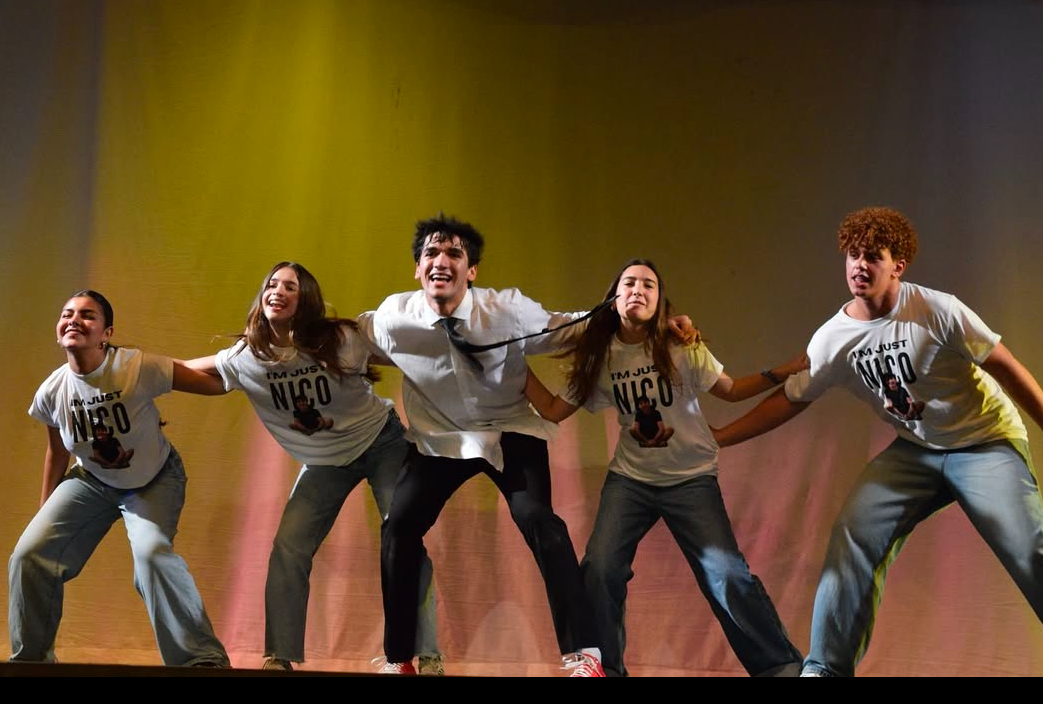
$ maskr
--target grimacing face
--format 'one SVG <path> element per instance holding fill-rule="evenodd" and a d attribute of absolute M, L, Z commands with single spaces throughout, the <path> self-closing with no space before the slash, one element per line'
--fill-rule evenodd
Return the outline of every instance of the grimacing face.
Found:
<path fill-rule="evenodd" d="M 654 318 L 658 307 L 659 299 L 659 281 L 655 273 L 650 267 L 643 265 L 633 265 L 625 269 L 621 275 L 616 290 L 616 309 L 621 319 L 636 324 L 646 323 Z"/>
<path fill-rule="evenodd" d="M 849 289 L 854 298 L 877 299 L 883 296 L 898 280 L 903 272 L 906 264 L 904 260 L 894 260 L 888 248 L 877 251 L 871 251 L 858 247 L 853 247 L 846 252 L 846 272 Z"/>

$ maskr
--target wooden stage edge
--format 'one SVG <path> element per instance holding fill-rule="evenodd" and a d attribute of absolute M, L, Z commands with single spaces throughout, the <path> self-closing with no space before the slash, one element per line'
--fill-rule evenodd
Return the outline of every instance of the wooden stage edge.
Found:
<path fill-rule="evenodd" d="M 9 677 L 207 677 L 384 677 L 392 675 L 379 675 L 375 673 L 343 672 L 296 670 L 291 672 L 240 668 L 187 667 L 175 667 L 136 665 L 91 664 L 63 663 L 51 664 L 2 662 L 0 666 L 0 678 Z"/>

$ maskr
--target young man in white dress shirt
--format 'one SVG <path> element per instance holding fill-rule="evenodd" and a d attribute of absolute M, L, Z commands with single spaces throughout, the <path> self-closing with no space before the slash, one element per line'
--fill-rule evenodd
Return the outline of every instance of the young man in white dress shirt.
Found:
<path fill-rule="evenodd" d="M 547 443 L 555 427 L 532 412 L 524 395 L 527 373 L 526 355 L 555 352 L 580 325 L 468 355 L 453 345 L 448 335 L 451 328 L 470 343 L 485 344 L 518 337 L 570 322 L 582 314 L 550 313 L 516 289 L 472 288 L 485 239 L 472 225 L 442 215 L 417 223 L 412 249 L 421 290 L 390 295 L 375 312 L 360 315 L 361 330 L 403 373 L 403 401 L 410 428 L 407 436 L 414 444 L 404 466 L 383 531 L 382 570 L 384 596 L 386 672 L 411 673 L 416 624 L 417 591 L 423 538 L 452 494 L 467 480 L 482 473 L 494 482 L 507 501 L 511 515 L 533 553 L 545 581 L 553 622 L 565 666 L 575 676 L 603 676 L 596 628 L 566 524 L 553 511 Z"/>

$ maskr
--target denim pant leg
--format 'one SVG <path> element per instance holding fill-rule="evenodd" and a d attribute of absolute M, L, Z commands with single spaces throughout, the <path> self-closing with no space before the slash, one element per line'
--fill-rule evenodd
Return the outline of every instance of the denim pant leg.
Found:
<path fill-rule="evenodd" d="M 585 554 L 581 564 L 581 571 L 600 634 L 600 645 L 603 667 L 608 675 L 623 676 L 627 674 L 623 659 L 626 642 L 625 617 L 625 603 L 628 583 L 634 576 L 632 566 L 639 543 L 660 517 L 655 507 L 651 487 L 609 470 L 604 483 L 592 533 L 588 541 Z"/>
<path fill-rule="evenodd" d="M 304 662 L 307 608 L 310 591 L 310 577 L 314 556 L 331 529 L 348 495 L 364 478 L 357 461 L 347 466 L 302 466 L 283 512 L 270 555 L 265 590 L 265 641 L 264 656 L 296 662 Z"/>
<path fill-rule="evenodd" d="M 878 605 L 882 594 L 884 575 L 912 529 L 931 514 L 952 502 L 953 498 L 941 475 L 942 453 L 929 451 L 903 439 L 898 439 L 869 463 L 858 479 L 833 526 L 813 609 L 810 650 L 804 664 L 804 671 L 837 676 L 852 676 L 868 646 Z"/>
<path fill-rule="evenodd" d="M 1043 622 L 1043 504 L 1036 479 L 1031 472 L 1025 458 L 1006 442 L 997 442 L 965 450 L 949 452 L 945 460 L 944 475 L 957 499 L 975 527 L 992 549 L 1024 595 L 1039 619 Z"/>
<path fill-rule="evenodd" d="M 750 572 L 748 564 L 737 544 L 716 475 L 701 475 L 671 487 L 657 488 L 659 510 L 692 569 L 701 590 L 707 599 L 735 654 L 751 676 L 799 675 L 802 656 L 790 640 L 771 600 L 758 577 Z"/>
<path fill-rule="evenodd" d="M 229 661 L 226 651 L 216 636 L 195 583 L 184 560 L 173 551 L 173 543 L 185 497 L 186 476 L 180 456 L 172 447 L 168 459 L 158 475 L 144 488 L 118 492 L 122 495 L 120 506 L 133 555 L 135 587 L 144 600 L 164 664 L 171 666 L 184 666 L 202 662 L 212 662 L 227 666 Z"/>
<path fill-rule="evenodd" d="M 394 490 L 410 445 L 404 438 L 404 428 L 395 412 L 391 411 L 385 426 L 376 440 L 359 460 L 362 464 L 382 520 L 387 517 L 391 507 Z M 419 585 L 419 596 L 415 650 L 417 655 L 436 655 L 441 653 L 438 642 L 437 627 L 437 607 L 432 562 L 425 548 L 421 545 L 422 555 Z"/>
<path fill-rule="evenodd" d="M 76 577 L 119 515 L 116 501 L 103 484 L 88 474 L 81 466 L 72 468 L 27 526 L 17 543 L 8 563 L 9 589 L 8 622 L 13 661 L 54 661 L 54 645 L 63 609 L 64 584 Z"/>

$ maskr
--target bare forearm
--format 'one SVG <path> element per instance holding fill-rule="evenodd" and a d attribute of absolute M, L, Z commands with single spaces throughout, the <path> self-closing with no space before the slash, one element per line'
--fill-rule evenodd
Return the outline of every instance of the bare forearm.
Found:
<path fill-rule="evenodd" d="M 216 355 L 211 355 L 207 356 L 186 360 L 179 360 L 175 359 L 175 364 L 180 364 L 187 368 L 204 372 L 213 375 L 219 375 L 216 366 Z"/>
<path fill-rule="evenodd" d="M 774 387 L 776 384 L 764 375 L 758 373 L 733 380 L 730 389 L 726 392 L 717 395 L 724 400 L 731 402 L 737 402 L 751 398 Z"/>
<path fill-rule="evenodd" d="M 802 352 L 792 359 L 756 374 L 752 374 L 734 380 L 726 374 L 722 373 L 716 384 L 710 389 L 710 393 L 729 402 L 736 402 L 745 400 L 764 392 L 786 381 L 790 376 L 808 368 L 808 357 Z"/>
<path fill-rule="evenodd" d="M 725 447 L 737 444 L 772 430 L 798 414 L 809 404 L 792 402 L 786 397 L 784 389 L 780 388 L 773 394 L 769 396 L 748 413 L 723 428 L 714 431 L 714 435 L 720 447 Z"/>
<path fill-rule="evenodd" d="M 69 454 L 67 453 L 53 452 L 50 448 L 45 452 L 45 457 L 41 490 L 40 505 L 43 505 L 61 481 L 68 466 Z"/>
<path fill-rule="evenodd" d="M 174 359 L 173 389 L 186 392 L 204 395 L 220 395 L 226 393 L 221 377 L 217 375 L 216 366 L 207 366 L 206 357 L 186 362 Z M 210 367 L 214 371 L 207 371 Z"/>
<path fill-rule="evenodd" d="M 560 422 L 574 413 L 576 408 L 557 395 L 552 394 L 533 372 L 529 368 L 525 393 L 530 403 L 540 416 L 555 423 Z"/>

